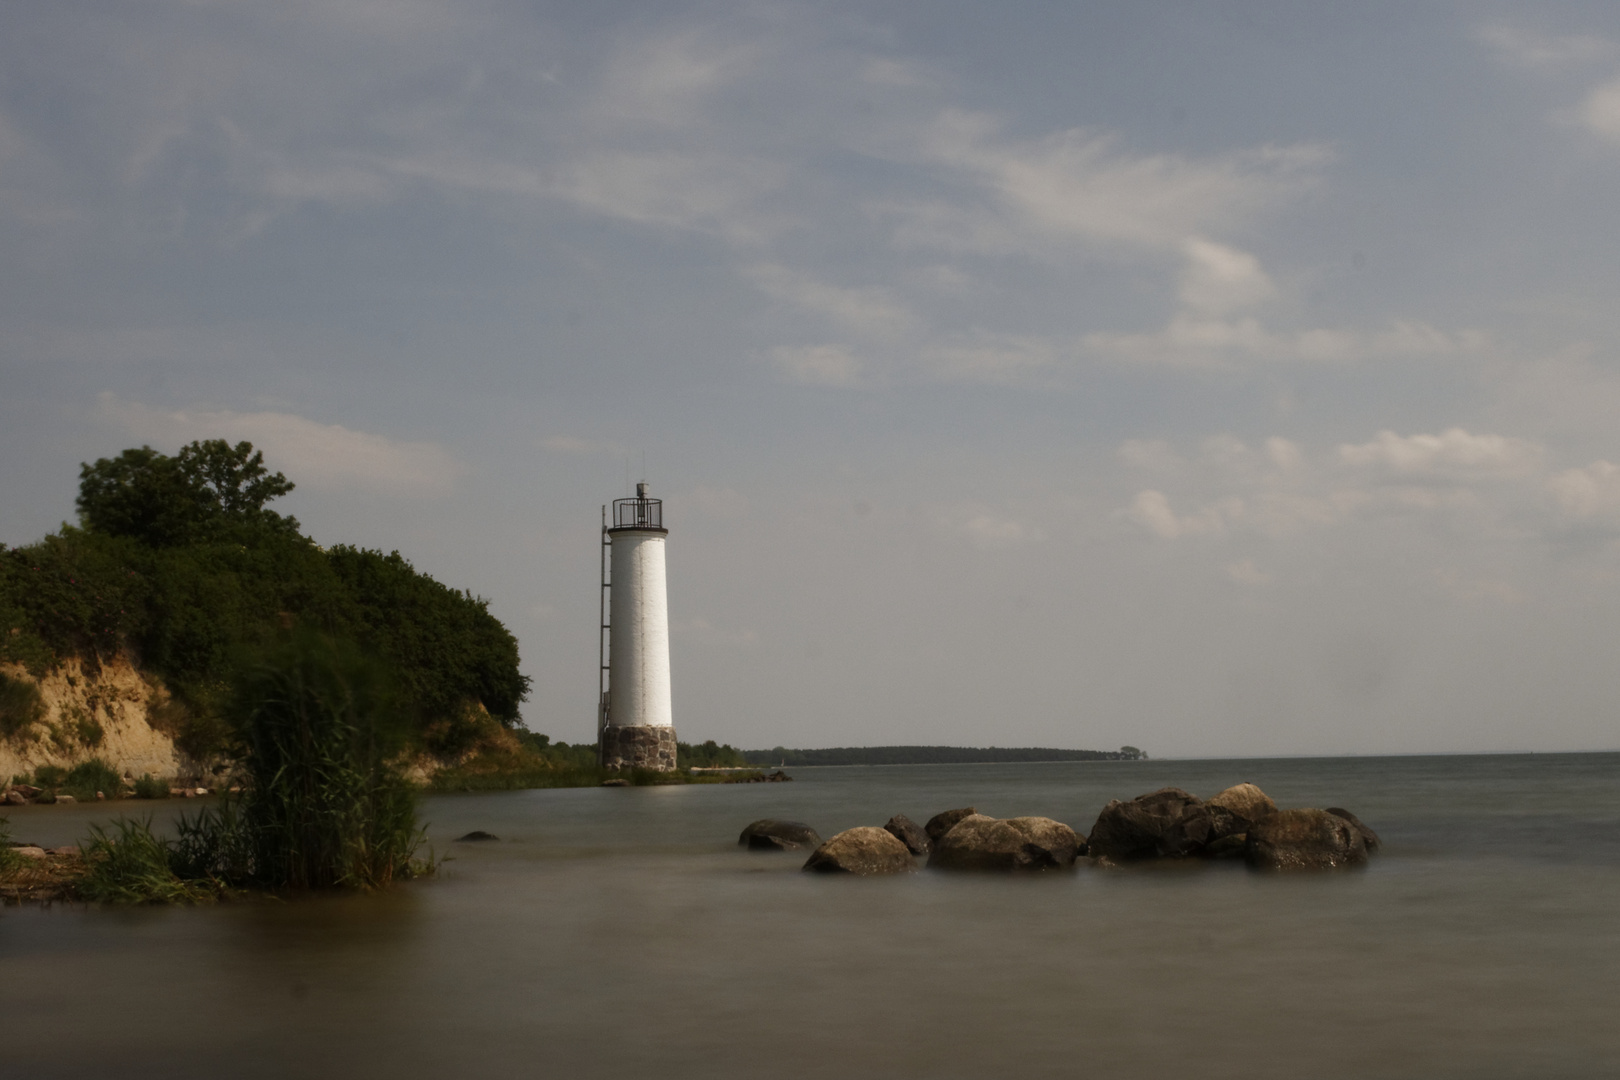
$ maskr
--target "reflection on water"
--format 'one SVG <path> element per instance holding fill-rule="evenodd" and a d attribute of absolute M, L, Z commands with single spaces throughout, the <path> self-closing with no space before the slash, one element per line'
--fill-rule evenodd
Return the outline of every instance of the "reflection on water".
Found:
<path fill-rule="evenodd" d="M 397 1076 L 429 1070 L 445 1075 L 867 1076 L 1588 1077 L 1620 1073 L 1620 755 L 799 769 L 795 784 L 545 791 L 434 798 L 425 807 L 437 851 L 454 855 L 441 878 L 375 896 L 181 910 L 6 909 L 0 916 L 0 1008 L 9 1035 L 0 1075 Z M 1386 853 L 1363 873 L 1262 878 L 1230 864 L 996 879 L 929 874 L 866 881 L 798 874 L 802 856 L 737 850 L 736 832 L 758 816 L 797 817 L 828 835 L 846 827 L 969 804 L 996 816 L 1043 813 L 1087 830 L 1103 802 L 1174 783 L 1204 795 L 1242 779 L 1256 781 L 1284 805 L 1347 805 L 1382 834 Z M 27 808 L 11 815 L 17 837 L 68 843 L 107 808 Z M 480 827 L 502 841 L 465 846 L 449 840 Z"/>

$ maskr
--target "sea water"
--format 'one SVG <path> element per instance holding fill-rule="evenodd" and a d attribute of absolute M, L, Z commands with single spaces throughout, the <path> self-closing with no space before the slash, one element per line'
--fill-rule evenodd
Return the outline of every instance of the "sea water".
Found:
<path fill-rule="evenodd" d="M 423 808 L 442 873 L 380 894 L 179 909 L 11 908 L 0 911 L 0 1076 L 21 1077 L 1032 1077 L 1523 1078 L 1620 1076 L 1620 754 L 1588 755 L 1135 762 L 797 769 L 792 783 L 535 791 L 428 798 Z M 1226 863 L 1079 870 L 1018 878 L 919 873 L 876 880 L 799 873 L 804 853 L 750 853 L 735 845 L 741 827 L 763 816 L 803 820 L 828 836 L 843 828 L 970 805 L 993 816 L 1047 815 L 1086 831 L 1107 800 L 1177 784 L 1205 797 L 1240 780 L 1256 782 L 1284 806 L 1346 806 L 1382 835 L 1385 849 L 1366 870 L 1274 876 Z M 16 838 L 66 844 L 115 812 L 153 807 L 161 825 L 182 803 L 19 809 L 9 814 Z M 495 843 L 453 843 L 474 828 L 497 834 Z"/>

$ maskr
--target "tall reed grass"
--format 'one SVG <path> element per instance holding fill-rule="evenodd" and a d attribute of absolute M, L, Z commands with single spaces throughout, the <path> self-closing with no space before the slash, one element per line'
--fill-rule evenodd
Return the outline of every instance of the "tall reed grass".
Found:
<path fill-rule="evenodd" d="M 374 889 L 425 869 L 414 857 L 424 838 L 416 816 L 416 794 L 399 767 L 413 729 L 402 709 L 394 676 L 345 642 L 308 631 L 295 632 L 243 670 L 236 683 L 227 715 L 241 747 L 245 772 L 243 793 L 185 823 L 180 844 L 190 865 L 266 887 L 300 889 L 339 887 Z"/>

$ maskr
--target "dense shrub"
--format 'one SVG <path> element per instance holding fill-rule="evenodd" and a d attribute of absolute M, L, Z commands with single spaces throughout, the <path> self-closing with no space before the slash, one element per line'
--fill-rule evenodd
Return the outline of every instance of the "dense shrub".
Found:
<path fill-rule="evenodd" d="M 117 798 L 123 791 L 122 777 L 108 763 L 99 758 L 92 758 L 71 768 L 49 765 L 39 766 L 31 776 L 24 776 L 17 779 L 41 788 L 47 800 L 59 795 L 70 796 L 78 801 L 94 801 L 98 792 L 109 798 Z"/>
<path fill-rule="evenodd" d="M 46 714 L 42 697 L 36 685 L 23 679 L 9 678 L 0 672 L 0 740 L 11 740 L 15 742 L 29 741 L 34 735 L 33 727 Z"/>
<path fill-rule="evenodd" d="M 293 624 L 352 640 L 399 672 L 402 710 L 415 719 L 417 732 L 429 748 L 452 754 L 465 747 L 482 716 L 508 727 L 518 722 L 530 680 L 521 674 L 516 639 L 488 610 L 488 601 L 440 584 L 415 570 L 401 555 L 340 545 L 326 551 L 297 532 L 297 521 L 265 510 L 264 503 L 293 487 L 281 474 L 268 474 L 251 445 L 195 442 L 171 459 L 146 447 L 83 466 L 79 504 L 84 527 L 65 527 L 34 545 L 0 550 L 0 660 L 18 660 L 37 675 L 61 659 L 77 655 L 91 666 L 126 649 L 163 680 L 173 696 L 154 716 L 186 752 L 200 759 L 230 749 L 231 730 L 223 721 L 226 691 L 241 657 L 265 649 Z M 0 734 L 27 730 L 25 705 L 7 685 L 0 685 Z M 89 730 L 64 733 L 63 738 L 91 738 Z"/>
<path fill-rule="evenodd" d="M 169 787 L 168 782 L 154 778 L 150 773 L 145 773 L 133 783 L 133 795 L 139 799 L 163 799 L 169 797 Z"/>

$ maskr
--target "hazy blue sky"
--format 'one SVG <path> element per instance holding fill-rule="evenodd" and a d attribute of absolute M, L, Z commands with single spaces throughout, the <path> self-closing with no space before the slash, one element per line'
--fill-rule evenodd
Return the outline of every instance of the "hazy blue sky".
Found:
<path fill-rule="evenodd" d="M 526 722 L 571 742 L 594 735 L 598 507 L 643 474 L 667 503 L 677 728 L 751 747 L 910 742 L 1143 748 L 1164 756 L 1620 747 L 1620 7 L 1610 3 L 846 3 L 188 2 L 13 0 L 0 17 L 0 542 L 25 544 L 72 517 L 78 463 L 144 442 L 168 451 L 202 436 L 252 440 L 300 486 L 285 502 L 318 541 L 396 548 L 442 581 L 483 594 L 517 635 L 536 688 Z"/>

